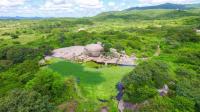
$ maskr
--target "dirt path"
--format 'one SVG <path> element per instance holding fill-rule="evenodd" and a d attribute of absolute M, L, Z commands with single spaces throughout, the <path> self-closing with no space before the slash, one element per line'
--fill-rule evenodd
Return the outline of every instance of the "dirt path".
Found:
<path fill-rule="evenodd" d="M 108 108 L 106 107 L 102 107 L 101 110 L 101 112 L 108 112 Z"/>
<path fill-rule="evenodd" d="M 159 56 L 161 51 L 160 46 L 159 44 L 157 47 L 157 49 L 154 55 L 155 56 Z"/>
<path fill-rule="evenodd" d="M 118 103 L 118 108 L 119 112 L 123 112 L 124 108 L 124 104 L 123 100 L 120 100 Z"/>

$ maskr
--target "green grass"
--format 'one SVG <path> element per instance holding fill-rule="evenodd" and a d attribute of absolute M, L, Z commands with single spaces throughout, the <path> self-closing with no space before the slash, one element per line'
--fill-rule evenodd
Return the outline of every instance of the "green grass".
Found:
<path fill-rule="evenodd" d="M 28 34 L 30 35 L 19 35 L 21 36 L 17 39 L 15 40 L 18 41 L 22 44 L 26 44 L 30 42 L 35 41 L 38 39 L 40 39 L 40 36 L 37 36 L 33 34 Z"/>
<path fill-rule="evenodd" d="M 112 66 L 104 67 L 97 69 L 88 65 L 87 63 L 85 64 L 80 64 L 64 61 L 66 60 L 57 59 L 53 59 L 48 63 L 52 63 L 47 67 L 49 68 L 56 72 L 65 77 L 75 77 L 77 80 L 81 92 L 77 94 L 82 98 L 80 99 L 81 98 L 76 99 L 80 102 L 77 108 L 77 111 L 82 111 L 84 110 L 90 112 L 95 112 L 100 111 L 99 109 L 104 106 L 106 106 L 110 108 L 113 112 L 117 112 L 117 102 L 115 99 L 116 94 L 117 96 L 116 84 L 126 75 L 130 72 L 132 71 L 133 67 L 128 67 Z M 103 103 L 98 100 L 99 99 L 108 100 L 108 102 Z"/>
<path fill-rule="evenodd" d="M 11 37 L 9 36 L 0 36 L 0 39 L 11 39 Z"/>
<path fill-rule="evenodd" d="M 105 67 L 97 69 L 88 67 L 83 65 L 69 62 L 63 60 L 59 60 L 61 61 L 58 61 L 49 65 L 49 68 L 65 77 L 69 77 L 74 76 L 77 80 L 79 83 L 80 88 L 81 86 L 81 92 L 84 97 L 84 98 L 89 99 L 94 101 L 98 99 L 104 99 L 108 100 L 112 97 L 115 97 L 117 93 L 115 86 L 122 78 L 124 76 L 130 72 L 133 68 L 134 67 L 121 67 L 117 66 Z"/>

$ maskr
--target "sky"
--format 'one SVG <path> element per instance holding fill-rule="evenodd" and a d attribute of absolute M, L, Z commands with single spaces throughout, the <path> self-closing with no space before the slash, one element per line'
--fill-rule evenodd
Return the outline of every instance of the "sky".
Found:
<path fill-rule="evenodd" d="M 153 5 L 165 3 L 170 3 L 189 4 L 196 3 L 200 2 L 200 0 L 0 0 L 0 16 L 13 17 L 17 16 L 24 17 L 84 17 L 93 16 L 99 13 L 109 11 L 118 11 L 132 7 L 139 6 Z"/>

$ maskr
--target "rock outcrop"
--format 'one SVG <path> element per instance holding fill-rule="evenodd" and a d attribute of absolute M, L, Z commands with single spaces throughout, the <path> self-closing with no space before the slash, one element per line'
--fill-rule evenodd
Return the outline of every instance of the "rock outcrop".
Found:
<path fill-rule="evenodd" d="M 162 96 L 166 96 L 168 94 L 169 90 L 169 89 L 168 85 L 165 84 L 162 89 L 158 89 L 158 91 L 161 97 Z"/>
<path fill-rule="evenodd" d="M 86 56 L 87 55 L 91 57 L 99 57 L 102 53 L 104 50 L 104 49 L 101 44 L 97 43 L 99 44 L 92 44 L 86 45 L 84 49 L 85 49 Z"/>
<path fill-rule="evenodd" d="M 195 31 L 198 33 L 200 33 L 200 30 L 199 29 Z"/>
<path fill-rule="evenodd" d="M 53 54 L 52 57 L 61 58 L 74 61 L 93 61 L 98 63 L 107 64 L 114 64 L 128 66 L 134 66 L 135 64 L 135 60 L 138 59 L 134 56 L 129 57 L 131 56 L 126 55 L 125 51 L 121 52 L 123 53 L 118 53 L 116 49 L 111 48 L 110 50 L 110 54 L 109 56 L 105 56 L 104 54 L 104 50 L 103 46 L 100 42 L 96 44 L 89 44 L 85 46 L 74 46 L 63 48 L 53 50 Z"/>

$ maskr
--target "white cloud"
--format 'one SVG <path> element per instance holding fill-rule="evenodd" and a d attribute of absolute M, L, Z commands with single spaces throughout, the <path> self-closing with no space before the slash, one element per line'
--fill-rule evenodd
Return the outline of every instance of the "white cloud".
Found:
<path fill-rule="evenodd" d="M 41 6 L 41 8 L 39 9 L 44 10 L 68 10 L 66 11 L 72 10 L 84 8 L 90 9 L 91 8 L 100 8 L 104 5 L 101 4 L 103 3 L 99 1 L 101 0 L 46 0 L 45 4 Z M 79 7 L 80 8 L 75 8 L 75 7 Z"/>
<path fill-rule="evenodd" d="M 126 4 L 124 1 L 121 5 L 121 6 L 125 6 Z"/>
<path fill-rule="evenodd" d="M 39 9 L 42 10 L 47 10 L 45 11 L 51 10 L 49 11 L 56 10 L 71 10 L 71 9 L 73 5 L 74 4 L 68 3 L 64 0 L 50 0 L 52 1 L 48 1 Z"/>
<path fill-rule="evenodd" d="M 197 0 L 139 0 L 140 3 L 145 4 L 155 4 L 168 3 L 178 3 L 182 4 L 195 2 Z"/>
<path fill-rule="evenodd" d="M 37 12 L 40 12 L 48 16 L 48 15 L 61 16 L 67 16 L 69 14 L 77 16 L 90 16 L 96 14 L 102 10 L 103 6 L 103 2 L 100 0 L 46 0 L 45 3 L 39 6 L 39 11 Z"/>
<path fill-rule="evenodd" d="M 108 5 L 111 6 L 115 6 L 115 2 L 109 2 Z"/>
<path fill-rule="evenodd" d="M 76 4 L 80 6 L 80 7 L 89 8 L 102 8 L 103 4 L 100 0 L 74 0 Z"/>
<path fill-rule="evenodd" d="M 0 0 L 0 7 L 11 7 L 15 6 L 24 5 L 24 2 L 25 4 L 26 0 Z"/>
<path fill-rule="evenodd" d="M 199 2 L 199 0 L 106 0 L 57 0 L 0 0 L 0 16 L 32 16 L 53 17 L 77 17 L 88 16 L 92 16 L 104 11 L 120 10 L 131 7 L 136 6 L 141 6 L 158 4 L 170 2 L 171 3 L 183 3 L 181 4 L 188 3 L 192 3 Z M 138 2 L 133 2 L 136 1 Z"/>
<path fill-rule="evenodd" d="M 52 3 L 58 4 L 62 4 L 66 2 L 65 0 L 52 0 Z M 49 2 L 48 0 L 47 2 Z"/>

